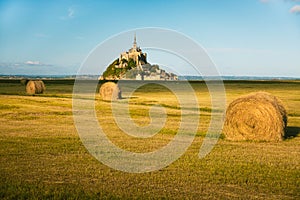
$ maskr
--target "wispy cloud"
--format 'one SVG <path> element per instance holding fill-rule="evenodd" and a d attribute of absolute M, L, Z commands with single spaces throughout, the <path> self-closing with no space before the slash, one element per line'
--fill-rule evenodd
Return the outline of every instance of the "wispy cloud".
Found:
<path fill-rule="evenodd" d="M 73 8 L 69 8 L 68 11 L 68 18 L 73 18 L 74 16 L 75 10 Z"/>
<path fill-rule="evenodd" d="M 259 0 L 261 3 L 273 3 L 277 1 L 279 0 Z M 300 2 L 300 0 L 280 0 L 278 1 L 282 1 L 288 3 L 296 2 Z"/>
<path fill-rule="evenodd" d="M 29 60 L 23 63 L 16 63 L 15 66 L 24 66 L 24 64 L 28 66 L 53 66 L 50 64 L 41 63 L 40 61 L 35 61 Z"/>
<path fill-rule="evenodd" d="M 297 5 L 293 6 L 290 10 L 291 13 L 300 14 L 300 5 Z"/>
<path fill-rule="evenodd" d="M 61 20 L 69 20 L 74 18 L 75 16 L 75 10 L 73 6 L 72 6 L 68 8 L 67 11 L 66 15 L 60 17 Z"/>
<path fill-rule="evenodd" d="M 30 65 L 40 65 L 40 61 L 33 61 L 29 60 L 25 62 L 25 64 Z"/>
<path fill-rule="evenodd" d="M 296 14 L 300 14 L 300 5 L 294 5 L 290 10 L 289 9 L 290 13 Z M 294 4 L 298 2 L 300 2 L 300 0 L 280 0 L 286 3 Z M 262 3 L 270 3 L 276 1 L 274 0 L 258 0 Z"/>
<path fill-rule="evenodd" d="M 268 3 L 275 2 L 278 0 L 258 0 L 262 3 Z M 289 2 L 300 2 L 300 0 L 282 0 L 280 1 Z"/>

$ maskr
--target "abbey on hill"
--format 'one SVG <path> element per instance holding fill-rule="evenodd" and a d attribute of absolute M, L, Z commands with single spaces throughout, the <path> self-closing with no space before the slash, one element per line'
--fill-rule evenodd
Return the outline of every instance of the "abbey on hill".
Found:
<path fill-rule="evenodd" d="M 169 73 L 162 69 L 160 69 L 158 65 L 152 65 L 147 62 L 147 54 L 142 52 L 141 48 L 137 46 L 136 37 L 135 34 L 133 45 L 129 50 L 124 52 L 120 54 L 119 58 L 113 61 L 107 68 L 103 74 L 99 79 L 112 80 L 126 79 L 143 80 L 178 80 L 178 76 L 172 73 Z"/>
<path fill-rule="evenodd" d="M 142 52 L 141 48 L 137 46 L 136 38 L 136 34 L 134 37 L 133 47 L 131 48 L 127 51 L 120 54 L 119 61 L 120 64 L 117 66 L 115 67 L 124 68 L 128 65 L 128 61 L 131 59 L 133 60 L 136 66 L 139 70 L 142 70 L 142 65 L 148 64 L 147 63 L 147 54 Z"/>

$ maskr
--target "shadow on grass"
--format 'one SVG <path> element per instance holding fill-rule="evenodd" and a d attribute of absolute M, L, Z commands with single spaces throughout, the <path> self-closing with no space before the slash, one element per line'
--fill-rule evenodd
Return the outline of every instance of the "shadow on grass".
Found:
<path fill-rule="evenodd" d="M 132 96 L 126 97 L 122 96 L 121 99 L 138 99 L 138 97 Z"/>
<path fill-rule="evenodd" d="M 286 129 L 285 139 L 286 138 L 296 137 L 300 135 L 300 127 L 298 127 L 288 126 Z"/>

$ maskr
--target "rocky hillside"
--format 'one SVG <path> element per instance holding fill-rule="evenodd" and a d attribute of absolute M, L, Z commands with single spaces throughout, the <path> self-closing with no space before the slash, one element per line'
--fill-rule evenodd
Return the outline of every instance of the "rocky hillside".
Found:
<path fill-rule="evenodd" d="M 103 74 L 103 78 L 106 79 L 121 79 L 127 72 L 133 70 L 131 69 L 136 69 L 136 63 L 132 60 L 134 59 L 129 59 L 129 61 L 125 60 L 126 59 L 122 60 L 122 63 L 126 63 L 127 64 L 123 67 L 117 67 L 120 65 L 119 60 L 120 59 L 116 59 L 107 67 Z"/>

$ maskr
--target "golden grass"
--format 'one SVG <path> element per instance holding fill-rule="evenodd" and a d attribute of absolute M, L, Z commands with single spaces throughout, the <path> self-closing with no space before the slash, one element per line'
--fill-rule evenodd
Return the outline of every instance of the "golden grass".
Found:
<path fill-rule="evenodd" d="M 279 143 L 273 142 L 236 142 L 220 139 L 210 154 L 203 159 L 199 159 L 198 153 L 210 121 L 210 101 L 206 86 L 202 83 L 198 82 L 193 84 L 197 94 L 201 111 L 200 125 L 193 143 L 181 158 L 169 166 L 161 170 L 149 173 L 139 174 L 124 173 L 110 168 L 100 163 L 87 152 L 79 138 L 73 121 L 70 89 L 65 85 L 47 83 L 47 92 L 41 96 L 25 96 L 24 87 L 6 85 L 5 87 L 0 84 L 0 154 L 0 198 L 5 199 L 23 199 L 27 198 L 36 199 L 48 198 L 57 199 L 83 199 L 87 198 L 96 199 L 155 199 L 159 198 L 176 199 L 230 199 L 234 198 L 245 199 L 296 199 L 300 197 L 299 187 L 300 183 L 300 110 L 300 83 L 264 83 L 238 82 L 226 84 L 227 97 L 228 103 L 241 94 L 246 94 L 258 90 L 263 90 L 269 92 L 283 100 L 289 115 L 288 127 L 291 137 Z M 120 102 L 129 101 L 131 114 L 136 124 L 145 125 L 149 122 L 148 111 L 152 104 L 158 104 L 167 105 L 168 120 L 165 128 L 153 138 L 145 139 L 134 138 L 123 133 L 115 125 L 110 109 L 110 102 L 102 101 L 97 95 L 96 110 L 98 119 L 113 142 L 124 149 L 139 152 L 147 152 L 163 146 L 173 138 L 180 120 L 178 114 L 177 101 L 170 92 L 159 88 L 151 93 L 151 87 L 137 91 L 132 99 L 124 99 Z M 18 91 L 22 95 L 14 95 Z M 223 113 L 213 113 L 219 116 Z"/>

